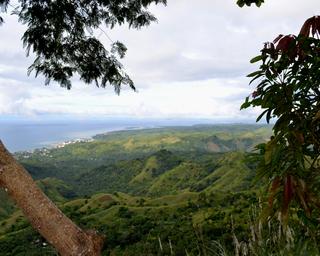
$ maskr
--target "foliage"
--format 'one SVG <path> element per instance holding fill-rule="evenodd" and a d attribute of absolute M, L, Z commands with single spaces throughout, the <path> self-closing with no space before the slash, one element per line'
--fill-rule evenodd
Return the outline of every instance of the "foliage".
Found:
<path fill-rule="evenodd" d="M 269 127 L 251 126 L 208 126 L 182 127 L 116 132 L 106 135 L 97 136 L 95 141 L 71 144 L 61 148 L 37 150 L 33 153 L 23 152 L 17 153 L 16 157 L 31 170 L 33 177 L 39 179 L 38 183 L 48 196 L 56 202 L 65 214 L 83 228 L 98 230 L 107 237 L 102 255 L 171 255 L 171 250 L 174 255 L 215 255 L 217 251 L 234 256 L 235 249 L 234 234 L 242 245 L 247 244 L 257 256 L 266 253 L 289 252 L 300 251 L 312 254 L 317 248 L 319 224 L 313 222 L 313 229 L 306 225 L 308 219 L 301 225 L 301 219 L 290 219 L 288 225 L 294 228 L 295 241 L 287 251 L 285 239 L 270 242 L 269 236 L 276 237 L 278 226 L 274 225 L 269 233 L 268 224 L 260 236 L 252 218 L 248 218 L 257 202 L 259 190 L 265 188 L 264 183 L 252 184 L 256 166 L 246 162 L 248 153 L 232 150 L 245 148 L 248 152 L 257 141 L 264 141 L 270 134 Z M 20 211 L 4 204 L 7 200 L 3 197 L 0 206 L 5 210 L 0 220 L 0 255 L 10 255 L 13 249 L 17 255 L 23 255 L 27 250 L 30 255 L 55 255 L 55 251 L 40 237 L 31 228 Z M 131 182 L 142 173 L 145 182 Z M 214 152 L 207 144 L 216 143 L 218 152 Z M 116 150 L 120 154 L 107 156 Z M 250 145 L 243 142 L 251 139 Z M 255 235 L 251 237 L 253 226 Z M 159 148 L 159 141 L 163 142 Z M 159 239 L 162 245 L 160 250 Z"/>
<path fill-rule="evenodd" d="M 185 159 L 189 159 L 195 162 L 204 162 L 204 157 L 209 161 L 211 153 L 221 153 L 236 150 L 245 151 L 249 151 L 253 149 L 254 145 L 266 139 L 271 133 L 271 128 L 266 126 L 244 125 L 224 125 L 212 126 L 177 127 L 123 131 L 107 133 L 96 136 L 94 141 L 83 143 L 74 143 L 61 148 L 37 149 L 33 153 L 27 152 L 17 152 L 15 156 L 26 168 L 32 175 L 36 179 L 42 179 L 53 175 L 57 178 L 71 183 L 77 176 L 99 167 L 108 165 L 119 164 L 121 160 L 131 160 L 140 158 L 144 158 L 164 149 L 180 155 Z M 213 140 L 214 135 L 217 139 Z M 200 154 L 203 152 L 208 154 Z"/>
<path fill-rule="evenodd" d="M 78 0 L 74 1 L 61 0 L 57 1 L 27 0 L 20 0 L 14 9 L 13 13 L 17 15 L 20 22 L 28 26 L 22 38 L 28 56 L 30 51 L 34 52 L 36 57 L 33 63 L 29 68 L 29 74 L 34 70 L 36 77 L 39 73 L 45 76 L 47 85 L 53 80 L 59 83 L 62 87 L 71 88 L 71 79 L 75 74 L 79 75 L 80 79 L 86 83 L 90 83 L 94 82 L 99 87 L 106 87 L 107 83 L 112 84 L 118 94 L 122 85 L 128 85 L 133 89 L 135 88 L 133 82 L 123 70 L 118 58 L 123 58 L 127 49 L 121 42 L 113 42 L 110 50 L 107 50 L 93 31 L 100 30 L 105 33 L 100 27 L 103 23 L 109 30 L 118 25 L 128 24 L 130 28 L 138 29 L 148 25 L 157 19 L 147 10 L 148 6 L 152 4 L 166 4 L 166 0 L 103 1 L 99 0 L 83 1 Z M 0 6 L 5 13 L 10 2 L 9 0 L 0 0 Z M 4 21 L 0 18 L 0 24 Z"/>
<path fill-rule="evenodd" d="M 235 228 L 232 229 L 233 245 L 233 249 L 231 250 L 218 241 L 213 241 L 204 247 L 209 256 L 213 252 L 219 252 L 219 255 L 224 256 L 233 255 L 244 256 L 248 255 L 263 256 L 285 256 L 306 255 L 315 256 L 319 255 L 318 239 L 314 235 L 306 226 L 300 226 L 298 220 L 291 220 L 289 225 L 284 229 L 280 218 L 268 220 L 268 223 L 257 222 L 258 216 L 261 212 L 260 208 L 253 207 L 250 216 L 250 232 L 246 236 L 239 239 L 239 237 L 236 233 Z M 232 222 L 234 226 L 237 223 Z"/>
<path fill-rule="evenodd" d="M 62 206 L 63 212 L 72 218 L 79 225 L 85 228 L 95 228 L 108 237 L 102 255 L 159 255 L 160 251 L 158 238 L 161 239 L 163 247 L 162 255 L 170 255 L 170 242 L 175 255 L 185 255 L 186 250 L 189 255 L 197 255 L 204 250 L 200 247 L 213 239 L 229 244 L 228 249 L 232 250 L 231 215 L 239 222 L 235 226 L 240 238 L 245 237 L 249 223 L 243 221 L 249 213 L 250 202 L 255 203 L 255 194 L 242 192 L 238 194 L 228 193 L 219 193 L 202 195 L 188 196 L 183 200 L 172 201 L 168 204 L 164 201 L 160 202 L 156 199 L 146 198 L 143 206 L 137 201 L 128 201 L 129 195 L 123 194 L 117 196 L 104 194 L 84 200 L 70 201 Z M 1 254 L 9 256 L 13 248 L 22 253 L 27 251 L 32 255 L 47 255 L 48 246 L 42 246 L 44 240 L 34 233 L 28 225 L 18 227 L 18 223 L 14 223 L 14 229 L 7 230 L 6 234 L 1 236 L 0 241 Z M 102 199 L 108 197 L 117 202 L 113 204 L 104 204 Z M 154 204 L 153 200 L 157 200 L 157 205 Z M 55 255 L 52 250 L 49 255 Z"/>
<path fill-rule="evenodd" d="M 264 2 L 264 0 L 237 0 L 237 2 L 238 6 L 243 7 L 244 5 L 251 6 L 249 5 L 254 4 L 258 7 L 260 7 Z"/>
<path fill-rule="evenodd" d="M 62 181 L 55 178 L 46 178 L 41 180 L 37 181 L 37 185 L 41 188 L 50 199 L 55 201 L 58 202 L 63 202 L 67 200 L 65 199 L 72 199 L 76 197 L 77 196 L 75 192 L 73 190 L 71 186 L 69 186 Z"/>
<path fill-rule="evenodd" d="M 128 85 L 135 90 L 134 83 L 124 71 L 122 66 L 118 59 L 124 57 L 127 49 L 121 42 L 112 42 L 111 49 L 107 50 L 93 31 L 98 30 L 105 33 L 100 27 L 103 23 L 109 30 L 118 25 L 128 24 L 130 28 L 138 29 L 157 20 L 147 9 L 152 4 L 166 4 L 167 0 L 136 0 L 104 1 L 98 0 L 82 1 L 78 0 L 72 1 L 63 0 L 55 1 L 41 1 L 21 0 L 16 3 L 13 13 L 17 15 L 20 22 L 28 26 L 22 38 L 28 56 L 30 51 L 34 51 L 36 58 L 28 70 L 29 74 L 34 71 L 36 76 L 41 73 L 46 78 L 45 85 L 49 84 L 51 80 L 58 82 L 61 86 L 70 89 L 72 85 L 71 79 L 76 73 L 84 83 L 94 83 L 99 87 L 104 87 L 108 84 L 112 84 L 118 94 L 122 85 Z M 265 0 L 238 0 L 237 3 L 240 7 L 254 3 L 259 7 Z M 0 12 L 7 12 L 11 0 L 0 0 Z M 0 25 L 5 22 L 0 15 Z"/>
<path fill-rule="evenodd" d="M 262 63 L 257 71 L 247 75 L 252 78 L 251 82 L 258 81 L 256 90 L 246 100 L 241 108 L 260 107 L 263 111 L 256 121 L 265 116 L 268 123 L 273 118 L 275 118 L 275 124 L 273 128 L 274 135 L 267 143 L 261 144 L 257 147 L 261 154 L 258 177 L 265 177 L 270 184 L 269 197 L 269 205 L 281 211 L 283 219 L 287 219 L 291 201 L 296 201 L 299 207 L 303 209 L 305 214 L 310 218 L 314 208 L 320 206 L 318 198 L 320 166 L 320 74 L 320 42 L 319 38 L 320 26 L 320 18 L 316 16 L 307 20 L 303 26 L 298 36 L 290 35 L 277 37 L 272 43 L 266 43 L 259 56 L 251 59 L 252 64 L 261 60 Z"/>
<path fill-rule="evenodd" d="M 239 148 L 249 150 L 256 142 L 265 139 L 269 133 L 269 127 L 244 126 L 209 126 L 181 127 L 134 131 L 117 132 L 102 136 L 91 142 L 76 143 L 60 148 L 37 150 L 33 153 L 21 152 L 15 155 L 30 170 L 33 177 L 40 179 L 38 183 L 48 196 L 55 201 L 66 214 L 81 227 L 98 230 L 106 235 L 107 239 L 104 251 L 104 255 L 159 255 L 159 237 L 162 242 L 164 256 L 170 254 L 170 242 L 175 255 L 184 255 L 187 249 L 188 255 L 197 255 L 203 252 L 202 246 L 213 240 L 219 240 L 231 246 L 232 241 L 230 220 L 231 213 L 237 221 L 236 229 L 243 238 L 247 231 L 248 224 L 245 220 L 250 206 L 255 203 L 256 193 L 251 183 L 254 171 L 243 162 L 246 152 L 224 152 Z M 27 251 L 36 255 L 47 255 L 49 247 L 37 242 L 39 238 L 35 233 L 29 234 L 31 229 L 19 210 L 14 208 L 2 216 L 0 222 L 0 247 L 3 254 L 10 253 L 14 246 L 19 247 L 19 253 Z M 145 182 L 131 182 L 142 173 L 148 178 Z M 217 146 L 215 152 L 207 145 L 214 142 Z M 5 202 L 1 200 L 0 205 L 6 210 Z M 252 138 L 250 144 L 242 143 Z M 76 195 L 72 191 L 79 195 L 77 198 L 69 198 Z M 119 155 L 108 155 L 117 151 Z"/>
<path fill-rule="evenodd" d="M 246 170 L 239 162 L 243 157 L 242 153 L 226 155 L 223 160 L 222 153 L 235 150 L 248 151 L 252 150 L 254 145 L 268 138 L 270 131 L 270 127 L 253 126 L 249 125 L 235 126 L 231 125 L 221 126 L 207 126 L 179 127 L 115 132 L 97 136 L 95 140 L 91 142 L 71 144 L 61 148 L 37 150 L 33 153 L 21 152 L 16 154 L 17 159 L 22 163 L 35 179 L 43 179 L 47 177 L 55 177 L 71 185 L 78 194 L 83 196 L 102 190 L 112 193 L 116 191 L 138 194 L 150 192 L 150 188 L 153 184 L 155 191 L 161 191 L 162 185 L 172 184 L 171 179 L 181 179 L 183 175 L 188 176 L 182 172 L 199 174 L 197 183 L 194 178 L 188 183 L 178 185 L 188 187 L 194 191 L 203 190 L 220 177 L 225 177 L 224 182 L 228 184 L 228 180 L 224 173 L 229 173 L 233 175 L 237 169 Z M 206 177 L 217 168 L 220 168 L 221 176 Z M 173 168 L 182 165 L 174 171 Z M 174 190 L 174 184 L 169 188 Z M 220 164 L 220 160 L 225 162 Z"/>

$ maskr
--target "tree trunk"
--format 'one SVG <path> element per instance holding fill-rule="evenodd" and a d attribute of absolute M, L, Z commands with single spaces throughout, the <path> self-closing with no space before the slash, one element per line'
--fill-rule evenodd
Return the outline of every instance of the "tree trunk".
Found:
<path fill-rule="evenodd" d="M 0 186 L 4 188 L 10 196 L 22 210 L 25 215 L 28 219 L 33 227 L 51 244 L 55 247 L 58 252 L 63 256 L 96 256 L 100 254 L 103 243 L 103 238 L 99 236 L 94 232 L 87 231 L 83 231 L 61 212 L 47 196 L 40 190 L 26 170 L 17 162 L 0 141 Z"/>

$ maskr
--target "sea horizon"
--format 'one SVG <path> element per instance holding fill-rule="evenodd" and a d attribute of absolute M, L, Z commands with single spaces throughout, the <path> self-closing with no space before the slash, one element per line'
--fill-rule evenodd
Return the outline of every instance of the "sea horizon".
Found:
<path fill-rule="evenodd" d="M 223 122 L 201 119 L 118 119 L 111 119 L 109 120 L 68 120 L 36 121 L 2 120 L 0 123 L 0 140 L 3 142 L 10 152 L 28 151 L 41 148 L 50 148 L 62 143 L 79 139 L 89 139 L 96 135 L 116 131 L 120 131 L 136 129 L 154 128 L 176 126 L 210 125 L 255 124 L 251 122 L 239 122 L 235 123 L 227 122 Z"/>

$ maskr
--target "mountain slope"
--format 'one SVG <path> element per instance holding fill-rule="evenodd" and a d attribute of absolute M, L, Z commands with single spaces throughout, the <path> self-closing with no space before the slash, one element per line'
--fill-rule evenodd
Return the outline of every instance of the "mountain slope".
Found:
<path fill-rule="evenodd" d="M 91 142 L 80 142 L 67 145 L 61 148 L 43 149 L 36 150 L 33 152 L 24 152 L 16 153 L 15 157 L 22 163 L 35 179 L 42 179 L 48 177 L 54 177 L 62 180 L 70 184 L 75 185 L 74 181 L 80 176 L 89 172 L 93 169 L 103 166 L 110 166 L 124 160 L 131 160 L 145 157 L 164 149 L 168 150 L 174 153 L 189 153 L 194 152 L 195 156 L 201 153 L 215 153 L 233 151 L 250 151 L 256 144 L 260 143 L 269 137 L 271 133 L 271 127 L 267 126 L 247 125 L 206 125 L 204 126 L 177 127 L 137 130 L 114 132 L 95 136 L 95 140 Z"/>
<path fill-rule="evenodd" d="M 177 255 L 202 255 L 201 246 L 208 246 L 213 241 L 220 241 L 227 246 L 232 246 L 232 230 L 236 230 L 238 235 L 242 236 L 248 232 L 250 223 L 248 219 L 252 206 L 257 200 L 255 189 L 251 183 L 255 170 L 244 161 L 248 151 L 256 144 L 268 137 L 270 127 L 237 125 L 231 126 L 211 126 L 177 127 L 118 132 L 96 136 L 95 141 L 71 144 L 61 148 L 44 149 L 16 154 L 17 158 L 31 173 L 42 190 L 59 205 L 63 212 L 84 229 L 95 229 L 107 236 L 103 255 L 159 255 L 159 240 L 163 248 L 162 255 L 172 255 L 171 250 Z M 22 215 L 6 197 L 5 193 L 0 193 L 0 255 L 49 255 L 55 255 L 54 250 L 38 235 L 34 232 Z"/>

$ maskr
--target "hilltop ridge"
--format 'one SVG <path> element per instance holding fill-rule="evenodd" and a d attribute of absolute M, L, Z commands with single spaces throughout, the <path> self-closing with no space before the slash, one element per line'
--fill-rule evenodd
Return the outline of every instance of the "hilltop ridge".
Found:
<path fill-rule="evenodd" d="M 104 251 L 104 255 L 143 255 L 156 255 L 158 248 L 158 238 L 173 241 L 177 256 L 186 250 L 191 255 L 196 254 L 197 233 L 200 226 L 206 239 L 221 239 L 226 242 L 230 238 L 230 217 L 243 220 L 236 225 L 244 232 L 249 224 L 243 221 L 250 211 L 250 207 L 256 199 L 256 189 L 252 183 L 255 171 L 245 160 L 247 153 L 258 143 L 265 140 L 270 135 L 270 127 L 237 125 L 229 126 L 204 126 L 163 128 L 115 132 L 95 136 L 94 140 L 69 144 L 63 147 L 29 152 L 20 152 L 15 155 L 37 181 L 39 186 L 61 209 L 81 226 L 98 230 L 109 237 Z M 54 255 L 53 249 L 36 234 L 32 230 L 22 214 L 7 197 L 5 193 L 0 193 L 2 199 L 0 203 L 0 250 L 3 252 L 15 250 L 15 255 L 22 255 L 27 250 L 36 255 Z M 149 254 L 142 254 L 147 246 Z M 171 250 L 166 243 L 165 250 Z M 19 246 L 16 241 L 21 241 Z"/>

